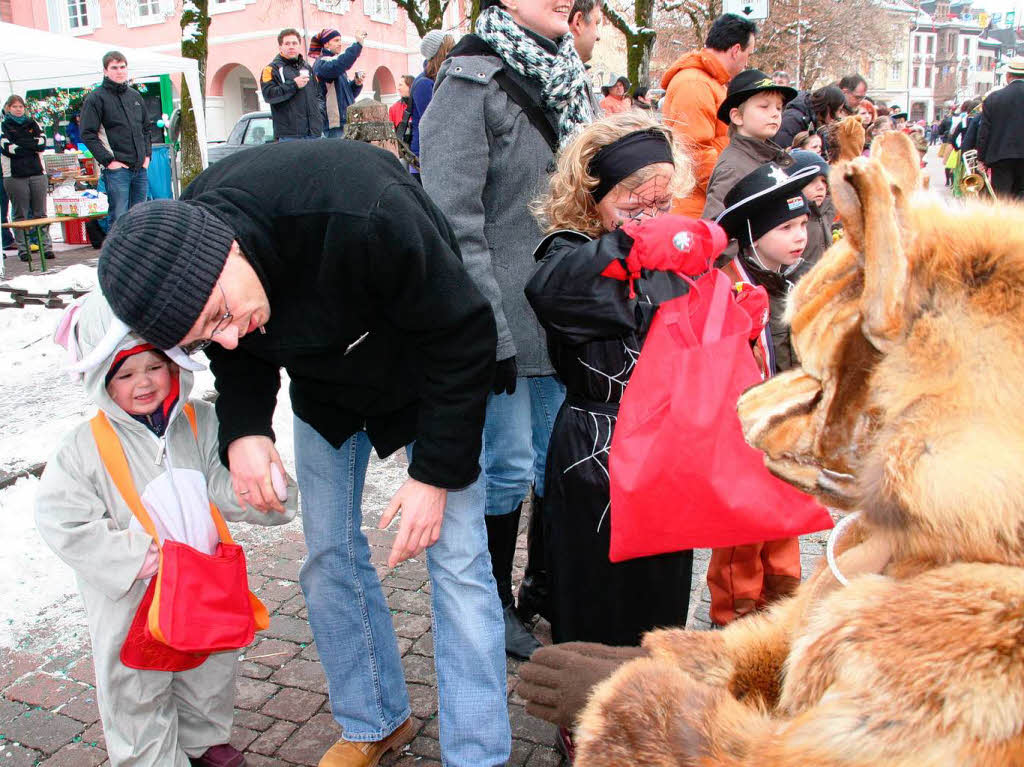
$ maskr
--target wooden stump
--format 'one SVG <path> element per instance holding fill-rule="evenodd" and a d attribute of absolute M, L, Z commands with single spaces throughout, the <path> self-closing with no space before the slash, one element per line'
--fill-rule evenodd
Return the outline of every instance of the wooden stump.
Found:
<path fill-rule="evenodd" d="M 397 138 L 394 128 L 389 118 L 387 106 L 368 97 L 351 104 L 346 111 L 345 139 L 362 141 L 382 148 L 390 152 L 399 159 L 418 165 L 415 157 L 406 145 Z"/>

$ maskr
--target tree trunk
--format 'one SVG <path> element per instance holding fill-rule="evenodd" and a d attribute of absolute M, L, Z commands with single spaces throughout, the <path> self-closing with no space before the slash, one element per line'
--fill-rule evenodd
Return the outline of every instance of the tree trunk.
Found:
<path fill-rule="evenodd" d="M 201 109 L 205 101 L 206 68 L 208 49 L 208 32 L 211 20 L 208 11 L 209 0 L 183 0 L 181 19 L 182 36 L 181 53 L 183 57 L 195 59 L 198 64 L 201 93 L 198 101 Z M 203 170 L 201 153 L 194 111 L 195 105 L 187 84 L 182 77 L 180 111 L 181 188 L 183 189 Z"/>
<path fill-rule="evenodd" d="M 612 7 L 607 0 L 602 0 L 602 9 L 609 22 L 625 36 L 627 51 L 627 75 L 634 88 L 639 85 L 646 85 L 649 78 L 650 60 L 656 37 L 653 25 L 654 0 L 635 0 L 633 7 L 634 24 L 628 21 L 624 15 Z"/>

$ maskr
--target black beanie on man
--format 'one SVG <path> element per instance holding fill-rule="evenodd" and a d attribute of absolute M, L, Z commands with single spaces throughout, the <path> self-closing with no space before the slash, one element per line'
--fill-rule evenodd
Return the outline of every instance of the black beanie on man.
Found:
<path fill-rule="evenodd" d="M 179 344 L 193 326 L 209 299 L 229 253 L 234 233 L 224 221 L 201 206 L 177 200 L 154 200 L 134 206 L 121 216 L 104 242 L 98 266 L 98 277 L 102 291 L 115 315 L 144 339 L 160 349 L 167 349 Z"/>

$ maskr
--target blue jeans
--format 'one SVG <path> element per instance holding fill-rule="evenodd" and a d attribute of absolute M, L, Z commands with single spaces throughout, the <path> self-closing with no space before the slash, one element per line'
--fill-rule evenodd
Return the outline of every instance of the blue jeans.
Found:
<path fill-rule="evenodd" d="M 510 513 L 526 498 L 532 484 L 540 496 L 544 496 L 544 473 L 548 445 L 556 416 L 565 397 L 565 386 L 553 376 L 518 377 L 516 390 L 512 395 L 489 395 L 483 439 L 483 463 L 486 480 L 487 515 L 501 515 Z"/>
<path fill-rule="evenodd" d="M 147 169 L 141 167 L 137 169 L 121 168 L 114 170 L 104 169 L 102 172 L 109 204 L 108 216 L 111 227 L 118 217 L 123 214 L 131 207 L 146 200 L 148 191 L 148 174 Z"/>
<path fill-rule="evenodd" d="M 391 617 L 362 527 L 361 500 L 371 444 L 365 432 L 356 433 L 336 451 L 316 430 L 296 416 L 294 424 L 297 471 L 308 556 L 299 576 L 309 613 L 309 619 L 329 687 L 332 714 L 350 741 L 375 741 L 387 736 L 410 715 L 410 705 Z M 482 477 L 464 490 L 449 492 L 439 541 L 425 552 L 431 585 L 433 644 L 438 683 L 440 736 L 443 764 L 453 767 L 486 767 L 505 764 L 510 755 L 511 737 L 507 708 L 503 621 L 489 559 L 483 515 L 484 493 Z"/>
<path fill-rule="evenodd" d="M 279 142 L 299 141 L 304 140 L 312 140 L 320 138 L 320 136 L 292 136 L 290 137 L 281 137 L 276 140 Z"/>
<path fill-rule="evenodd" d="M 324 130 L 323 137 L 326 138 L 343 138 L 343 136 L 345 127 L 343 123 L 341 126 L 334 128 L 328 128 Z"/>

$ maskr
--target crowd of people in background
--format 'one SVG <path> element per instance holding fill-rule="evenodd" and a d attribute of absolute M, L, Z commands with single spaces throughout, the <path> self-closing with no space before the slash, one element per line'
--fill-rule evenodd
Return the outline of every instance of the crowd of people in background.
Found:
<path fill-rule="evenodd" d="M 511 746 L 504 655 L 527 660 L 540 644 L 530 631 L 538 615 L 551 622 L 553 639 L 635 647 L 653 627 L 685 624 L 692 576 L 692 551 L 609 562 L 609 452 L 618 409 L 659 305 L 689 291 L 679 271 L 720 267 L 736 282 L 764 288 L 766 321 L 749 346 L 763 378 L 800 364 L 783 314 L 786 296 L 841 232 L 827 182 L 831 163 L 868 152 L 872 140 L 889 130 L 908 133 L 923 157 L 931 141 L 942 141 L 949 185 L 960 186 L 971 149 L 999 195 L 1024 197 L 1024 59 L 1011 60 L 1006 87 L 930 126 L 869 95 L 866 79 L 855 73 L 809 91 L 793 88 L 790 73 L 750 68 L 759 30 L 751 20 L 727 13 L 713 22 L 700 48 L 681 55 L 663 75 L 659 92 L 615 74 L 596 90 L 586 67 L 601 32 L 597 0 L 577 0 L 567 15 L 544 0 L 482 0 L 473 35 L 430 30 L 420 42 L 423 71 L 402 76 L 386 123 L 409 152 L 399 161 L 352 140 L 347 118 L 367 79 L 357 67 L 367 35 L 360 31 L 348 46 L 338 29 L 321 29 L 305 51 L 297 29 L 280 31 L 277 56 L 261 71 L 260 88 L 272 114 L 276 143 L 224 158 L 197 178 L 179 200 L 144 203 L 151 142 L 143 100 L 128 84 L 128 61 L 115 50 L 103 58 L 104 80 L 82 106 L 80 136 L 103 170 L 114 228 L 100 260 L 100 285 L 116 316 L 139 334 L 139 346 L 104 362 L 108 374 L 93 394 L 102 400 L 120 364 L 140 353 L 163 373 L 177 371 L 160 350 L 207 348 L 217 382 L 220 445 L 236 492 L 258 510 L 286 510 L 268 494 L 272 466 L 281 465 L 269 429 L 282 366 L 292 378 L 298 472 L 309 556 L 300 578 L 342 740 L 324 756 L 323 767 L 370 765 L 411 736 L 410 707 L 390 614 L 360 526 L 363 478 L 371 447 L 383 455 L 407 445 L 411 475 L 385 515 L 386 523 L 402 508 L 402 524 L 390 565 L 428 550 L 443 757 L 450 765 L 504 765 Z M 708 573 L 712 621 L 722 626 L 791 594 L 802 578 L 798 540 L 788 539 L 714 549 Z M 9 98 L 2 125 L 3 188 L 19 220 L 45 214 L 45 180 L 39 156 L 46 139 L 19 96 Z M 217 709 L 217 724 L 185 749 L 192 764 L 239 765 Z M 116 728 L 103 708 L 112 765 L 131 754 L 137 731 Z M 668 227 L 685 234 L 695 260 L 667 256 L 655 246 Z M 524 509 L 529 508 L 525 576 L 516 594 L 512 568 Z M 360 167 L 329 188 L 306 182 L 327 162 Z M 114 652 L 119 624 L 92 631 L 95 652 Z M 110 609 L 111 594 L 89 593 L 93 610 Z M 572 757 L 572 732 L 562 727 L 559 744 Z M 267 177 L 294 181 L 268 194 Z M 140 600 L 144 588 L 130 578 L 127 591 Z M 102 684 L 128 684 L 119 669 Z M 329 275 L 311 289 L 304 274 Z M 337 264 L 339 237 L 351 257 Z M 161 759 L 178 747 L 163 737 Z M 311 205 L 324 215 L 297 221 Z M 217 678 L 226 690 L 234 667 Z M 308 312 L 325 320 L 310 330 Z M 636 274 L 617 275 L 629 261 Z"/>

